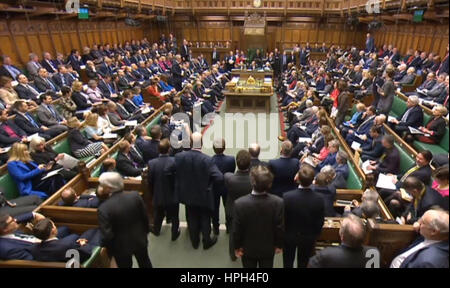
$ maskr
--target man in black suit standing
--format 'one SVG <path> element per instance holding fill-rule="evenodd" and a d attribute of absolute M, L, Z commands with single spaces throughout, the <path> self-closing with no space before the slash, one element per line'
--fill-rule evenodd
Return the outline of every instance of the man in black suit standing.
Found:
<path fill-rule="evenodd" d="M 180 65 L 181 61 L 181 57 L 180 55 L 176 55 L 175 60 L 172 67 L 172 78 L 174 86 L 177 91 L 181 91 L 182 89 L 182 82 L 184 74 L 184 70 L 181 69 Z"/>
<path fill-rule="evenodd" d="M 269 162 L 269 167 L 274 175 L 274 181 L 272 186 L 271 193 L 276 195 L 282 197 L 283 193 L 291 190 L 295 189 L 296 185 L 294 178 L 299 168 L 299 162 L 297 158 L 291 158 L 293 147 L 292 143 L 288 139 L 282 143 L 281 148 L 280 157 L 279 159 L 271 160 Z"/>
<path fill-rule="evenodd" d="M 366 268 L 370 258 L 366 258 L 368 250 L 378 251 L 379 250 L 375 247 L 364 246 L 363 244 L 365 237 L 365 227 L 363 221 L 358 217 L 350 213 L 342 222 L 339 232 L 341 240 L 341 245 L 336 247 L 329 247 L 324 249 L 311 258 L 308 264 L 308 268 Z"/>
<path fill-rule="evenodd" d="M 217 241 L 217 236 L 210 237 L 211 229 L 211 215 L 214 209 L 214 201 L 213 184 L 218 185 L 223 182 L 223 175 L 214 163 L 212 158 L 201 152 L 202 142 L 202 133 L 195 132 L 191 136 L 191 145 L 192 149 L 175 154 L 176 170 L 176 191 L 180 199 L 181 203 L 185 204 L 186 210 L 189 234 L 194 249 L 198 248 L 200 241 L 200 231 L 202 234 L 203 249 L 208 249 L 214 245 Z"/>
<path fill-rule="evenodd" d="M 181 53 L 180 53 L 183 60 L 184 61 L 190 61 L 189 57 L 190 53 L 189 54 L 190 50 L 188 43 L 186 39 L 184 39 L 183 42 L 183 46 L 181 48 Z"/>
<path fill-rule="evenodd" d="M 216 154 L 212 157 L 213 161 L 222 173 L 222 174 L 229 173 L 234 173 L 236 167 L 235 160 L 233 156 L 229 156 L 224 154 L 225 148 L 225 143 L 224 139 L 215 139 L 213 145 L 213 149 Z M 214 212 L 212 217 L 213 231 L 215 235 L 219 235 L 219 221 L 220 200 L 221 196 L 224 207 L 226 202 L 227 196 L 227 188 L 222 184 L 214 187 Z M 230 224 L 226 220 L 226 227 Z"/>
<path fill-rule="evenodd" d="M 287 192 L 283 195 L 285 216 L 285 239 L 283 255 L 284 268 L 293 268 L 296 249 L 297 251 L 297 268 L 306 268 L 308 261 L 314 250 L 316 239 L 320 235 L 324 221 L 324 215 L 325 211 L 323 198 L 310 188 L 315 176 L 314 168 L 308 165 L 302 165 L 296 176 L 299 185 L 298 189 Z"/>
<path fill-rule="evenodd" d="M 147 163 L 150 160 L 158 157 L 159 153 L 158 148 L 159 144 L 162 134 L 161 128 L 159 125 L 155 125 L 150 129 L 151 141 L 147 136 L 147 131 L 145 127 L 139 125 L 136 129 L 137 136 L 136 142 L 136 146 L 142 154 L 145 162 Z"/>
<path fill-rule="evenodd" d="M 153 268 L 147 251 L 148 242 L 147 235 L 150 231 L 148 217 L 145 205 L 140 195 L 136 192 L 123 192 L 124 185 L 122 177 L 117 172 L 104 172 L 99 179 L 99 194 L 104 195 L 110 195 L 108 199 L 102 203 L 98 209 L 98 216 L 99 226 L 101 233 L 101 246 L 107 248 L 110 255 L 114 257 L 119 268 L 132 268 L 132 256 L 135 256 L 140 268 Z"/>
<path fill-rule="evenodd" d="M 212 63 L 211 63 L 212 65 L 218 63 L 216 62 L 220 62 L 220 55 L 218 51 L 217 53 L 217 49 L 218 48 L 214 47 L 212 53 Z"/>
<path fill-rule="evenodd" d="M 224 174 L 224 183 L 227 190 L 227 195 L 225 207 L 226 218 L 227 228 L 227 233 L 233 230 L 232 227 L 234 206 L 235 200 L 241 197 L 251 193 L 252 187 L 250 180 L 249 170 L 251 157 L 249 152 L 245 150 L 240 150 L 236 156 L 236 163 L 238 170 L 234 173 L 229 172 Z M 233 261 L 237 260 L 236 259 L 232 238 L 232 234 L 230 234 L 230 246 L 229 244 L 230 252 L 230 256 Z"/>
<path fill-rule="evenodd" d="M 260 145 L 256 143 L 254 143 L 250 145 L 248 151 L 250 153 L 251 157 L 250 169 L 253 167 L 260 165 L 266 166 L 269 164 L 260 160 L 259 159 L 260 149 Z"/>
<path fill-rule="evenodd" d="M 169 156 L 170 144 L 169 140 L 167 138 L 160 141 L 159 146 L 159 157 L 151 160 L 148 162 L 149 174 L 148 176 L 150 187 L 153 193 L 154 219 L 153 233 L 157 236 L 160 234 L 161 227 L 165 214 L 171 222 L 172 241 L 174 241 L 180 236 L 179 223 L 179 203 L 178 196 L 175 192 L 175 159 Z"/>
<path fill-rule="evenodd" d="M 242 197 L 236 200 L 234 206 L 232 239 L 236 257 L 242 258 L 242 263 L 244 268 L 272 268 L 275 253 L 280 253 L 283 246 L 283 200 L 277 196 L 268 193 L 271 187 L 273 179 L 273 175 L 267 167 L 262 166 L 258 166 L 251 169 L 250 173 L 250 177 L 253 190 L 250 194 Z"/>

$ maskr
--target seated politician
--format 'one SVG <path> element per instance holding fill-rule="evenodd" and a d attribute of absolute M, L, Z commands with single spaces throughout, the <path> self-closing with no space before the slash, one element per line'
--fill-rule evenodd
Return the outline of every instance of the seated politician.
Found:
<path fill-rule="evenodd" d="M 69 206 L 73 207 L 92 208 L 97 208 L 99 205 L 99 199 L 95 195 L 87 194 L 77 195 L 76 191 L 71 187 L 68 188 L 62 191 L 61 195 L 61 199 L 58 203 L 59 206 Z"/>

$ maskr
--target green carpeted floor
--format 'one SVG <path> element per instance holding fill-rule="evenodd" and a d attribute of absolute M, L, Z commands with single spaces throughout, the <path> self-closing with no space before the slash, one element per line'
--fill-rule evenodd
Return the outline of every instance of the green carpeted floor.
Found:
<path fill-rule="evenodd" d="M 221 224 L 220 233 L 217 244 L 207 250 L 203 250 L 202 244 L 197 250 L 193 248 L 189 239 L 185 218 L 185 212 L 184 205 L 180 205 L 181 236 L 175 241 L 171 241 L 170 225 L 163 224 L 163 228 L 159 237 L 149 234 L 149 252 L 150 258 L 154 267 L 163 268 L 237 268 L 242 267 L 241 263 L 239 259 L 235 262 L 231 261 L 229 254 L 229 238 L 225 231 L 225 226 Z M 216 120 L 204 133 L 204 137 L 203 141 L 204 145 L 203 152 L 212 156 L 214 153 L 212 149 L 212 142 L 214 138 L 221 137 L 225 139 L 227 148 L 224 154 L 235 155 L 241 149 L 247 149 L 248 145 L 258 139 L 264 139 L 265 147 L 262 147 L 260 160 L 268 160 L 278 157 L 279 153 L 280 144 L 276 137 L 280 134 L 280 127 L 276 96 L 271 97 L 271 117 L 267 117 L 266 121 L 263 121 L 250 128 L 238 121 L 233 125 L 232 121 L 224 121 L 229 115 L 225 116 L 225 112 L 226 103 L 224 102 L 221 107 L 221 113 L 217 116 Z M 275 256 L 274 267 L 282 267 L 282 255 L 280 254 Z M 225 223 L 225 219 L 223 205 L 221 203 L 220 212 L 220 223 Z M 248 137 L 248 135 L 255 132 L 256 138 Z M 135 259 L 132 267 L 138 267 Z M 272 128 L 270 128 L 270 118 L 272 118 Z M 223 129 L 217 129 L 220 124 Z"/>

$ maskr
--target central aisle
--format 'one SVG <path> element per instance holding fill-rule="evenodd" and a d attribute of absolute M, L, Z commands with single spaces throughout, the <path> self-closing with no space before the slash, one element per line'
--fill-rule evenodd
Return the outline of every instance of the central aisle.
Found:
<path fill-rule="evenodd" d="M 159 268 L 242 268 L 241 262 L 239 259 L 235 262 L 231 261 L 228 252 L 229 238 L 225 231 L 225 225 L 223 224 L 225 220 L 223 204 L 220 205 L 220 220 L 221 226 L 217 244 L 208 250 L 203 250 L 202 244 L 197 250 L 193 249 L 188 235 L 184 205 L 180 205 L 180 219 L 181 235 L 174 243 L 170 240 L 170 225 L 163 224 L 160 237 L 156 237 L 152 234 L 149 234 L 149 253 L 153 266 Z M 203 152 L 211 156 L 215 154 L 212 149 L 212 141 L 217 137 L 224 137 L 226 144 L 225 154 L 234 156 L 240 149 L 247 149 L 249 144 L 258 141 L 262 146 L 260 159 L 265 161 L 278 157 L 279 153 L 280 144 L 276 137 L 280 134 L 280 119 L 277 108 L 277 100 L 275 94 L 271 99 L 271 115 L 268 114 L 265 121 L 260 115 L 253 115 L 249 114 L 245 115 L 245 119 L 252 119 L 253 123 L 249 125 L 239 121 L 239 116 L 225 113 L 226 102 L 222 103 L 220 114 L 217 115 L 214 123 L 204 129 L 204 145 Z M 274 267 L 282 268 L 282 255 L 275 255 Z M 135 259 L 133 267 L 138 267 Z"/>

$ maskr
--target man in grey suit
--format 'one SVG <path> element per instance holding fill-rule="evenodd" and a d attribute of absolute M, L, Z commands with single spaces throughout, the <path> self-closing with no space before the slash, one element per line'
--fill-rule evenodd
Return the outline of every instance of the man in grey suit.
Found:
<path fill-rule="evenodd" d="M 117 106 L 113 101 L 109 101 L 107 104 L 107 108 L 108 110 L 107 114 L 110 120 L 112 125 L 117 126 L 121 126 L 125 124 L 126 120 L 124 120 L 122 119 L 120 114 L 117 111 Z"/>
<path fill-rule="evenodd" d="M 37 116 L 41 123 L 48 127 L 62 126 L 60 130 L 65 131 L 69 129 L 65 126 L 67 122 L 61 114 L 57 110 L 52 103 L 52 96 L 47 93 L 40 96 L 41 103 L 37 110 Z"/>
<path fill-rule="evenodd" d="M 227 233 L 232 230 L 232 218 L 235 200 L 241 197 L 251 193 L 252 189 L 249 174 L 249 169 L 251 161 L 251 156 L 249 152 L 245 150 L 240 150 L 236 156 L 236 163 L 238 170 L 234 173 L 229 172 L 224 174 L 224 178 L 225 186 L 228 192 L 225 207 L 226 219 L 226 223 L 229 223 L 230 227 L 227 226 Z M 236 258 L 234 251 L 233 242 L 231 235 L 230 234 L 230 258 L 235 262 Z"/>
<path fill-rule="evenodd" d="M 33 79 L 38 76 L 39 69 L 43 67 L 42 66 L 39 61 L 38 56 L 34 53 L 30 53 L 29 55 L 29 59 L 30 61 L 26 64 L 26 68 L 29 73 L 29 74 Z"/>
<path fill-rule="evenodd" d="M 407 69 L 407 73 L 398 81 L 393 83 L 396 85 L 394 86 L 401 87 L 404 85 L 409 85 L 413 84 L 416 77 L 415 70 L 415 68 L 414 67 L 410 67 Z"/>
<path fill-rule="evenodd" d="M 446 88 L 445 79 L 447 75 L 445 73 L 440 75 L 439 75 L 436 83 L 432 88 L 431 90 L 425 90 L 423 95 L 420 92 L 419 96 L 421 97 L 426 96 L 424 97 L 433 99 L 438 97 Z"/>

